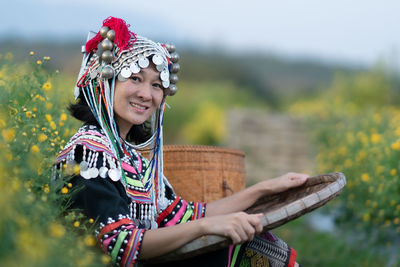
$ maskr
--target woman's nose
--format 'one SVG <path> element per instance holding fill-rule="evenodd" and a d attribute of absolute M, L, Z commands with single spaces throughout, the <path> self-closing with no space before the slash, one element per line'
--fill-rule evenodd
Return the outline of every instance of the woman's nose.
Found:
<path fill-rule="evenodd" d="M 137 94 L 139 98 L 140 98 L 145 101 L 147 100 L 151 100 L 152 95 L 151 94 L 151 87 L 150 85 L 142 84 L 142 85 L 139 89 Z"/>

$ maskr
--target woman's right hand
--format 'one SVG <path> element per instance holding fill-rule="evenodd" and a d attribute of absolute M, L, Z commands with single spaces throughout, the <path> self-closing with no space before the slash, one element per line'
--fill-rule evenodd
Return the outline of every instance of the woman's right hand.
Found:
<path fill-rule="evenodd" d="M 214 216 L 208 217 L 201 219 L 203 228 L 204 234 L 213 234 L 223 236 L 231 239 L 234 244 L 239 244 L 250 241 L 254 238 L 255 235 L 261 233 L 263 227 L 261 221 L 263 214 L 248 214 L 243 212 L 230 213 L 232 214 Z"/>

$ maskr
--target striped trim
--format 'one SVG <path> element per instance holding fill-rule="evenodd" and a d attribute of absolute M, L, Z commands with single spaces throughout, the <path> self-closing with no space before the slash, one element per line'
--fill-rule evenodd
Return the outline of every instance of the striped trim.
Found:
<path fill-rule="evenodd" d="M 139 251 L 140 245 L 142 241 L 145 230 L 143 229 L 134 229 L 132 232 L 130 239 L 128 242 L 124 255 L 121 261 L 121 265 L 124 266 L 131 266 L 137 259 L 137 258 Z"/>
<path fill-rule="evenodd" d="M 120 232 L 120 235 L 119 233 L 118 238 L 111 253 L 111 257 L 113 262 L 116 263 L 117 261 L 117 257 L 123 241 L 128 234 L 128 232 L 122 231 L 124 232 Z"/>

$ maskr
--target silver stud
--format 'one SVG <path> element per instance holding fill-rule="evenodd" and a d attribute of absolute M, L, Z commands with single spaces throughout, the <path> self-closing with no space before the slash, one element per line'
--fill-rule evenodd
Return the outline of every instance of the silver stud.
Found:
<path fill-rule="evenodd" d="M 176 84 L 178 81 L 179 80 L 177 75 L 175 74 L 171 74 L 169 78 L 170 78 L 170 82 L 174 84 Z"/>
<path fill-rule="evenodd" d="M 102 78 L 107 79 L 111 79 L 114 75 L 114 71 L 111 67 L 107 66 L 102 70 Z"/>
<path fill-rule="evenodd" d="M 107 63 L 108 64 L 110 64 L 112 62 L 113 56 L 112 52 L 108 50 L 103 52 L 101 57 L 103 61 Z"/>
<path fill-rule="evenodd" d="M 102 50 L 112 50 L 113 46 L 113 44 L 110 40 L 106 39 L 105 39 L 101 42 L 101 46 Z"/>
<path fill-rule="evenodd" d="M 109 32 L 109 27 L 105 26 L 101 28 L 100 31 L 100 35 L 104 38 L 106 38 L 107 34 L 108 30 Z"/>
<path fill-rule="evenodd" d="M 176 73 L 180 71 L 180 65 L 179 63 L 176 63 L 172 64 L 170 71 L 173 73 Z"/>
<path fill-rule="evenodd" d="M 109 30 L 106 35 L 106 38 L 110 40 L 111 41 L 113 41 L 115 37 L 115 31 L 113 30 Z"/>
<path fill-rule="evenodd" d="M 171 58 L 170 58 L 173 63 L 174 63 L 178 62 L 180 57 L 179 57 L 178 53 L 174 52 L 176 53 L 172 53 L 171 56 Z"/>
<path fill-rule="evenodd" d="M 171 44 L 167 44 L 165 45 L 168 51 L 168 52 L 173 53 L 171 52 L 175 52 L 176 48 L 175 49 L 175 45 Z"/>
<path fill-rule="evenodd" d="M 175 95 L 178 89 L 176 85 L 174 84 L 170 84 L 170 86 L 166 89 L 166 93 L 171 96 Z"/>

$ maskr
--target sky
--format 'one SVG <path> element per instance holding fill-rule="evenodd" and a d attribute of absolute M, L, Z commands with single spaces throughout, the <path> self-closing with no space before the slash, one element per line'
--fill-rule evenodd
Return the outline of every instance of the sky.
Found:
<path fill-rule="evenodd" d="M 271 53 L 291 57 L 308 57 L 326 61 L 345 62 L 355 64 L 373 65 L 383 60 L 393 65 L 400 65 L 400 32 L 398 31 L 400 23 L 400 1 L 396 0 L 373 1 L 369 0 L 354 0 L 350 1 L 340 0 L 331 1 L 309 0 L 286 0 L 276 1 L 262 0 L 230 1 L 224 0 L 216 1 L 206 0 L 198 1 L 170 0 L 166 1 L 152 0 L 141 1 L 129 0 L 115 0 L 111 1 L 99 0 L 71 0 L 67 1 L 47 0 L 10 0 L 1 4 L 3 13 L 0 19 L 0 40 L 6 39 L 12 36 L 43 40 L 52 39 L 62 41 L 72 38 L 85 41 L 88 30 L 98 31 L 104 19 L 109 16 L 121 17 L 131 24 L 131 30 L 142 35 L 162 42 L 183 43 L 202 48 L 215 49 L 237 53 Z"/>

